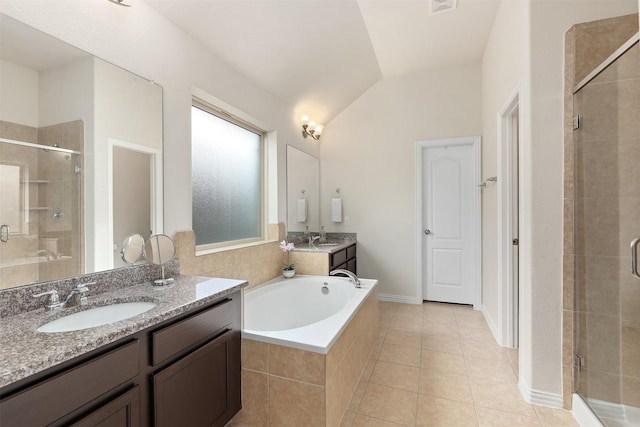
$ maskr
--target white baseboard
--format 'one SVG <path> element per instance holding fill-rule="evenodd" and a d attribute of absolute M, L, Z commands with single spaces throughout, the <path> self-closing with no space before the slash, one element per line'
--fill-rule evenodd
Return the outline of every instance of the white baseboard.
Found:
<path fill-rule="evenodd" d="M 574 417 L 581 427 L 604 427 L 602 423 L 580 396 L 576 393 L 574 393 L 572 399 L 572 413 Z"/>
<path fill-rule="evenodd" d="M 501 335 L 492 318 L 488 311 L 484 305 L 482 305 L 482 309 L 481 311 L 486 322 L 490 330 L 494 337 L 494 338 L 499 345 L 504 347 L 503 343 L 501 341 L 500 337 Z"/>
<path fill-rule="evenodd" d="M 563 408 L 563 399 L 562 395 L 539 390 L 531 389 L 521 377 L 519 379 L 518 386 L 525 401 L 532 404 L 554 408 Z"/>
<path fill-rule="evenodd" d="M 411 304 L 422 304 L 423 301 L 415 297 L 406 296 L 390 294 L 379 293 L 378 298 L 380 301 L 400 303 Z"/>
<path fill-rule="evenodd" d="M 625 405 L 600 400 L 596 399 L 592 399 L 588 398 L 588 405 L 592 408 L 593 412 L 604 418 L 619 421 L 627 421 L 626 410 Z"/>

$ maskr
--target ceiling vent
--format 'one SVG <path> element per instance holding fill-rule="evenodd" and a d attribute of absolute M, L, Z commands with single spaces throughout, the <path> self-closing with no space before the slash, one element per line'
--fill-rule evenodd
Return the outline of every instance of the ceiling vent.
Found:
<path fill-rule="evenodd" d="M 430 10 L 431 14 L 440 13 L 440 12 L 449 11 L 455 9 L 457 5 L 457 0 L 430 0 Z"/>

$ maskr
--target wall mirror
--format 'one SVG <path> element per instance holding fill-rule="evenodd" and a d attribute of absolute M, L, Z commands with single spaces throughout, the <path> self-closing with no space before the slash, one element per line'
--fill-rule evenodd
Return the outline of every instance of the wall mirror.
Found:
<path fill-rule="evenodd" d="M 318 232 L 320 228 L 320 208 L 319 204 L 320 194 L 319 160 L 312 156 L 294 147 L 287 145 L 286 157 L 287 195 L 287 232 Z"/>
<path fill-rule="evenodd" d="M 152 82 L 98 58 L 0 13 L 0 183 L 0 225 L 3 231 L 0 246 L 0 289 L 111 269 L 125 265 L 120 256 L 121 245 L 127 235 L 138 233 L 145 239 L 163 231 L 162 202 L 162 88 Z"/>

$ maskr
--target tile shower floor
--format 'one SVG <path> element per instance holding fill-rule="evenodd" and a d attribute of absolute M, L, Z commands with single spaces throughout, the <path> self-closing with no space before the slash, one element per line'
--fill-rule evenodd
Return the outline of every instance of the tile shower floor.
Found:
<path fill-rule="evenodd" d="M 516 350 L 503 348 L 497 345 L 481 313 L 469 307 L 435 303 L 412 305 L 380 302 L 380 335 L 340 427 L 417 426 L 442 426 L 453 427 L 476 426 L 578 426 L 570 412 L 527 404 L 522 398 L 517 385 L 518 356 Z"/>

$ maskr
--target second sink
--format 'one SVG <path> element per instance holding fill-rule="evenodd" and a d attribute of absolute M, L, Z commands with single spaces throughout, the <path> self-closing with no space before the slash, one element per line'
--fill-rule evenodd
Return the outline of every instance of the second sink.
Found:
<path fill-rule="evenodd" d="M 122 320 L 141 314 L 157 306 L 152 302 L 128 302 L 126 303 L 119 303 L 90 309 L 70 314 L 47 323 L 39 327 L 36 331 L 52 333 L 81 330 L 113 323 Z"/>

